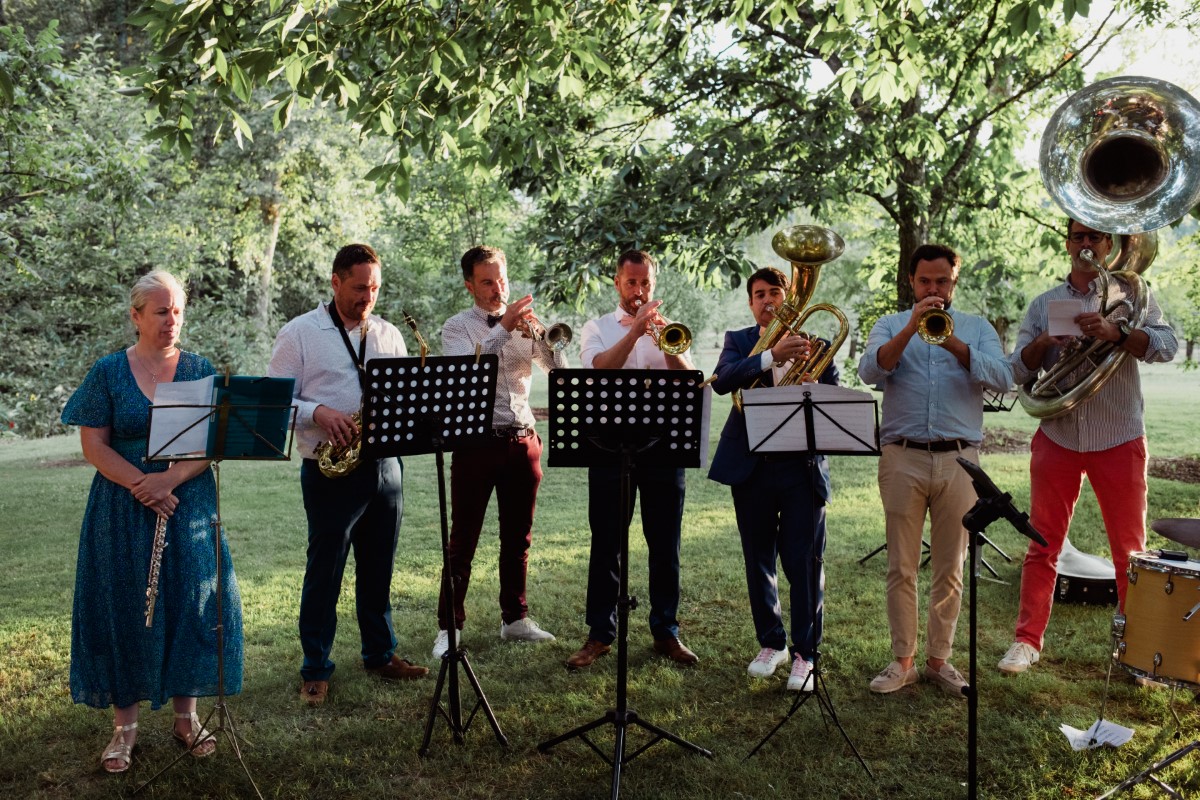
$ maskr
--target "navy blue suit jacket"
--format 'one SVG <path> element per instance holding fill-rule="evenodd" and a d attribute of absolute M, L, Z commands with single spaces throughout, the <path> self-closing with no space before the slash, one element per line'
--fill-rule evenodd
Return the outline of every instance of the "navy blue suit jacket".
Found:
<path fill-rule="evenodd" d="M 750 386 L 757 377 L 765 377 L 767 385 L 771 385 L 771 373 L 761 370 L 761 354 L 749 356 L 760 336 L 758 325 L 726 333 L 724 346 L 715 371 L 716 377 L 712 385 L 715 393 L 724 394 Z M 721 434 L 719 444 L 711 464 L 708 478 L 727 485 L 737 485 L 748 481 L 762 456 L 750 454 L 744 416 L 736 407 L 731 410 Z M 830 496 L 830 481 L 827 461 L 824 456 L 817 456 L 808 463 L 815 491 L 826 502 Z M 832 363 L 820 377 L 819 382 L 832 385 L 837 384 L 839 375 L 836 366 Z"/>

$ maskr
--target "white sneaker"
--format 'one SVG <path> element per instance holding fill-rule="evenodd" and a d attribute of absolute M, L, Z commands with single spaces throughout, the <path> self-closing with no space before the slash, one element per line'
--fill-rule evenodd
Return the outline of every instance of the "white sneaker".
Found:
<path fill-rule="evenodd" d="M 1013 643 L 998 664 L 999 670 L 1008 675 L 1020 674 L 1039 661 L 1040 657 L 1039 651 L 1027 643 L 1018 641 Z"/>
<path fill-rule="evenodd" d="M 750 676 L 758 678 L 768 678 L 772 676 L 780 665 L 785 664 L 790 660 L 790 654 L 787 649 L 779 650 L 764 647 L 748 666 L 747 671 Z"/>
<path fill-rule="evenodd" d="M 448 630 L 440 630 L 436 638 L 431 652 L 432 656 L 435 660 L 440 660 L 447 651 L 449 646 L 449 639 Z M 462 629 L 457 631 L 457 641 L 461 645 L 462 637 Z"/>
<path fill-rule="evenodd" d="M 502 623 L 499 636 L 503 640 L 510 640 L 534 642 L 551 641 L 555 639 L 554 635 L 544 630 L 532 618 L 526 617 L 511 623 Z"/>
<path fill-rule="evenodd" d="M 814 691 L 814 676 L 812 675 L 813 663 L 797 656 L 793 663 L 787 686 L 788 691 L 810 692 Z"/>

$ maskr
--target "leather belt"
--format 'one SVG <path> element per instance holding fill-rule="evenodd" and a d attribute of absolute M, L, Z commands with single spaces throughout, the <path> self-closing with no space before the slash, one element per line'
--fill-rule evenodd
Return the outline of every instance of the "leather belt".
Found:
<path fill-rule="evenodd" d="M 535 432 L 534 428 L 528 427 L 508 427 L 504 428 L 493 428 L 491 434 L 494 438 L 509 441 L 518 441 L 533 436 Z"/>
<path fill-rule="evenodd" d="M 907 448 L 925 450 L 931 452 L 945 452 L 962 450 L 973 446 L 968 441 L 959 439 L 944 440 L 927 442 L 921 442 L 902 438 L 893 442 Z"/>

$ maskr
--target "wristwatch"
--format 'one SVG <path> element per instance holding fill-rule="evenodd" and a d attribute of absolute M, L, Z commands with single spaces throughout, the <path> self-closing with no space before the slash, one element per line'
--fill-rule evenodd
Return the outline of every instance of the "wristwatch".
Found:
<path fill-rule="evenodd" d="M 1121 347 L 1125 342 L 1133 331 L 1134 329 L 1127 323 L 1120 323 L 1119 328 L 1120 332 L 1119 337 L 1115 344 L 1117 347 Z"/>

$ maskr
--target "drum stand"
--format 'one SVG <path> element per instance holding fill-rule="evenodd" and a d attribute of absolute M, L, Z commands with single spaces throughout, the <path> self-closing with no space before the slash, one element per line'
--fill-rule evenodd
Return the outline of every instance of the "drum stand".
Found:
<path fill-rule="evenodd" d="M 1177 750 L 1140 773 L 1130 778 L 1097 798 L 1097 800 L 1105 800 L 1144 781 L 1149 781 L 1177 800 L 1183 800 L 1185 796 L 1161 780 L 1153 773 L 1168 766 L 1187 755 L 1192 751 L 1200 748 L 1200 738 Z"/>

